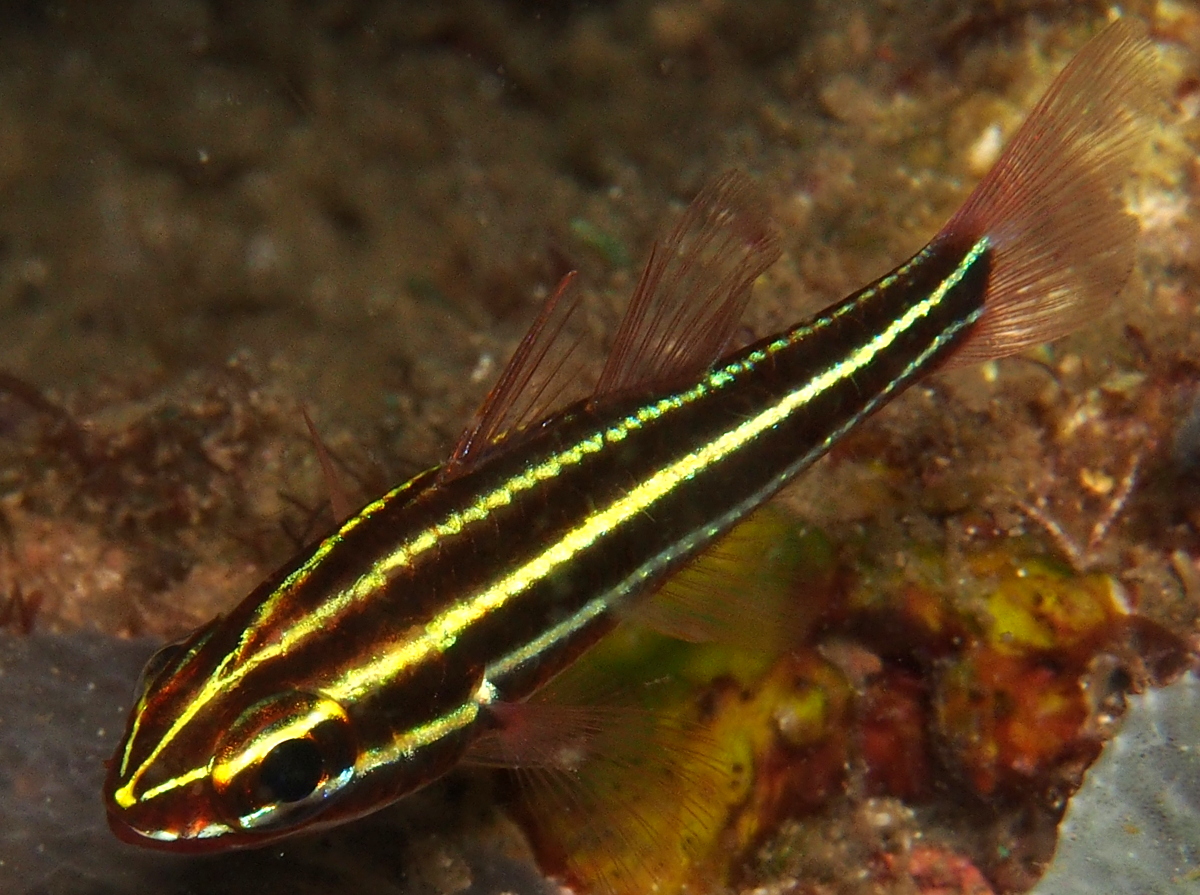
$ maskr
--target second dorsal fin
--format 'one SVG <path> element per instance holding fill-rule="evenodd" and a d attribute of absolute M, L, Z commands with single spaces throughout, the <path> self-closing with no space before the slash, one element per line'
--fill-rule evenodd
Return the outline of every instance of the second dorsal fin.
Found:
<path fill-rule="evenodd" d="M 593 398 L 668 387 L 701 374 L 724 353 L 739 323 L 754 281 L 780 257 L 779 239 L 764 202 L 753 182 L 742 173 L 730 170 L 711 183 L 696 196 L 666 242 L 653 249 L 616 336 Z"/>
<path fill-rule="evenodd" d="M 611 347 L 600 381 L 587 397 L 594 404 L 613 396 L 669 388 L 701 374 L 723 353 L 735 332 L 755 280 L 779 257 L 779 239 L 754 182 L 739 172 L 728 172 L 704 188 L 693 200 L 666 242 L 653 248 Z M 503 438 L 532 426 L 579 395 L 579 368 L 572 361 L 580 340 L 567 324 L 579 301 L 570 287 L 574 276 L 569 273 L 553 292 L 440 472 L 442 480 L 464 474 L 492 454 Z"/>

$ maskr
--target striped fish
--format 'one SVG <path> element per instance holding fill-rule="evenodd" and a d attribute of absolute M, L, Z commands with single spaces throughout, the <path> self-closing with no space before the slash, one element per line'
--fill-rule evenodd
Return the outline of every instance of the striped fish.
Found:
<path fill-rule="evenodd" d="M 1060 336 L 1100 314 L 1122 288 L 1133 266 L 1137 226 L 1116 194 L 1141 146 L 1158 92 L 1154 50 L 1139 26 L 1122 19 L 1100 34 L 1066 67 L 967 202 L 922 250 L 896 268 L 808 321 L 734 351 L 729 348 L 754 282 L 779 256 L 779 240 L 762 200 L 745 176 L 728 174 L 698 195 L 671 236 L 651 254 L 597 384 L 583 399 L 563 404 L 556 397 L 570 367 L 570 276 L 550 299 L 448 460 L 372 501 L 254 590 L 239 606 L 151 660 L 103 793 L 112 830 L 129 843 L 181 851 L 207 851 L 262 844 L 366 815 L 439 778 L 461 762 L 502 752 L 512 764 L 574 762 L 578 753 L 529 742 L 531 696 L 654 594 L 673 573 L 706 551 L 876 410 L 931 371 L 1006 355 Z"/>

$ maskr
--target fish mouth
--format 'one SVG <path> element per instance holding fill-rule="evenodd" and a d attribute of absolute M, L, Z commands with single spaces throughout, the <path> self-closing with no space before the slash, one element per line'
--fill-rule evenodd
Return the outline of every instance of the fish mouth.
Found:
<path fill-rule="evenodd" d="M 144 848 L 181 853 L 201 853 L 236 848 L 247 844 L 234 828 L 212 817 L 206 820 L 204 812 L 190 811 L 185 815 L 165 804 L 157 805 L 135 800 L 126 805 L 117 795 L 129 785 L 113 774 L 105 787 L 105 795 L 107 822 L 114 836 L 123 842 Z"/>
<path fill-rule="evenodd" d="M 210 824 L 192 834 L 187 831 L 180 831 L 157 829 L 142 829 L 130 823 L 122 812 L 110 809 L 106 815 L 111 832 L 122 842 L 143 848 L 185 854 L 199 854 L 231 849 L 248 844 L 236 841 L 237 837 L 230 836 L 231 828 L 220 824 Z"/>

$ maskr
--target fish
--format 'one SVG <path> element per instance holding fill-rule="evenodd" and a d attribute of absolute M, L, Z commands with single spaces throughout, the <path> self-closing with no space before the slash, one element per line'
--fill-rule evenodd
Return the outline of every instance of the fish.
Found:
<path fill-rule="evenodd" d="M 653 248 L 594 387 L 570 400 L 576 344 L 569 323 L 577 303 L 570 274 L 549 299 L 445 462 L 420 473 L 343 519 L 333 532 L 300 552 L 230 611 L 154 655 L 143 672 L 126 730 L 108 767 L 104 796 L 110 827 L 125 842 L 184 853 L 255 847 L 359 818 L 397 801 L 471 761 L 570 767 L 583 726 L 537 722 L 539 692 L 623 621 L 654 601 L 671 599 L 670 579 L 697 562 L 870 415 L 930 373 L 1010 355 L 1065 335 L 1107 311 L 1134 266 L 1138 226 L 1119 195 L 1160 98 L 1154 47 L 1139 24 L 1120 18 L 1091 40 L 1061 72 L 979 185 L 928 244 L 891 271 L 803 323 L 734 348 L 752 286 L 782 253 L 767 203 L 748 176 L 731 171 L 698 193 L 667 240 Z M 703 627 L 693 610 L 681 604 L 673 617 Z M 670 629 L 671 607 L 657 615 Z"/>

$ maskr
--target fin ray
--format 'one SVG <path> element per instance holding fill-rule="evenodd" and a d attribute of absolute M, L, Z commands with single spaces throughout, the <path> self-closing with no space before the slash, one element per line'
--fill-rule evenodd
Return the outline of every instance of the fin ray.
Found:
<path fill-rule="evenodd" d="M 341 526 L 353 513 L 353 505 L 345 489 L 331 456 L 306 408 L 302 405 L 300 410 L 315 449 L 328 495 L 329 504 L 336 524 Z"/>
<path fill-rule="evenodd" d="M 778 234 L 766 210 L 766 204 L 750 178 L 732 170 L 717 178 L 696 196 L 664 245 L 653 248 L 617 333 L 592 400 L 670 386 L 700 374 L 714 363 L 728 346 L 748 300 L 753 283 L 780 255 Z"/>
<path fill-rule="evenodd" d="M 668 387 L 703 372 L 726 348 L 740 319 L 755 279 L 779 257 L 779 239 L 760 195 L 748 177 L 730 171 L 699 192 L 664 245 L 654 247 L 620 325 L 599 380 L 589 398 L 599 402 L 612 395 Z M 576 364 L 580 339 L 571 334 L 568 324 L 579 303 L 572 272 L 566 275 L 551 295 L 438 474 L 442 482 L 477 467 L 505 439 L 577 399 L 588 397 Z"/>
<path fill-rule="evenodd" d="M 832 588 L 832 563 L 819 553 L 825 544 L 815 544 L 816 534 L 802 532 L 795 520 L 770 503 L 749 516 L 716 543 L 670 577 L 651 599 L 637 602 L 629 611 L 630 619 L 664 635 L 689 642 L 718 643 L 772 655 L 797 643 L 819 618 L 826 600 L 822 598 Z"/>
<path fill-rule="evenodd" d="M 517 432 L 549 414 L 554 409 L 586 396 L 586 391 L 569 397 L 570 389 L 580 387 L 573 362 L 577 356 L 580 339 L 570 333 L 569 324 L 579 305 L 579 292 L 572 288 L 577 272 L 571 271 L 564 276 L 546 302 L 458 442 L 439 474 L 440 481 L 446 481 L 474 468 L 491 454 L 506 435 Z"/>
<path fill-rule="evenodd" d="M 1163 92 L 1156 73 L 1155 51 L 1142 26 L 1131 19 L 1119 19 L 1090 41 L 1060 74 L 1034 108 L 993 167 L 935 239 L 951 239 L 968 245 L 986 236 L 994 252 L 984 315 L 961 348 L 950 359 L 947 366 L 962 366 L 1011 354 L 1067 334 L 1101 314 L 1122 289 L 1134 265 L 1138 224 L 1126 211 L 1118 190 L 1147 134 L 1147 122 Z"/>
<path fill-rule="evenodd" d="M 611 893 L 652 891 L 688 865 L 715 822 L 721 803 L 709 777 L 723 779 L 724 767 L 702 728 L 678 718 L 627 705 L 565 705 L 538 698 L 528 703 L 494 705 L 498 727 L 471 747 L 469 763 L 512 768 L 545 854 L 565 867 L 573 882 Z M 706 774 L 703 769 L 719 765 L 720 772 Z"/>

